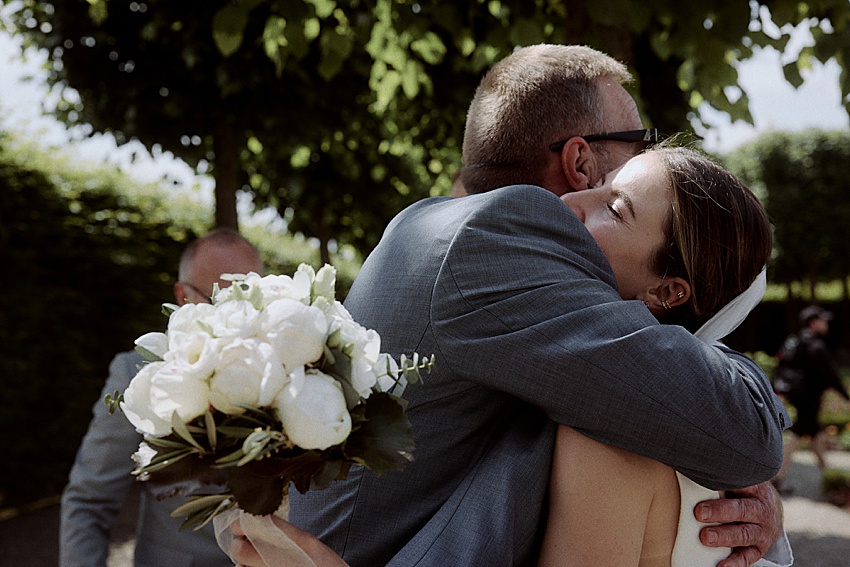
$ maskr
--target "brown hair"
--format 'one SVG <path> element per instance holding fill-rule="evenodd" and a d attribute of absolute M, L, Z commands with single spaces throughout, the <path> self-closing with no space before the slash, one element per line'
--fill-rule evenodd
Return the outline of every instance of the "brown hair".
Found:
<path fill-rule="evenodd" d="M 605 54 L 584 46 L 536 45 L 518 50 L 495 65 L 483 78 L 476 92 L 468 112 L 463 144 L 464 165 L 460 179 L 468 193 L 478 193 L 514 183 L 540 183 L 538 178 L 550 156 L 549 144 L 564 138 L 603 130 L 604 115 L 600 104 L 597 79 L 608 76 L 622 84 L 631 80 L 631 76 L 624 65 Z"/>
<path fill-rule="evenodd" d="M 705 155 L 692 149 L 664 147 L 648 150 L 661 159 L 672 188 L 672 214 L 665 230 L 667 244 L 660 249 L 653 260 L 653 269 L 662 276 L 679 276 L 691 285 L 691 295 L 687 302 L 669 312 L 662 322 L 680 324 L 693 332 L 734 298 L 748 288 L 769 261 L 772 248 L 772 232 L 768 215 L 754 194 L 737 178 Z"/>

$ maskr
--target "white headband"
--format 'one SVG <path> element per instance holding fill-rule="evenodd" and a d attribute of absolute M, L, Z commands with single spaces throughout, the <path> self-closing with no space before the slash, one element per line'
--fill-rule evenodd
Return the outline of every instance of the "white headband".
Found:
<path fill-rule="evenodd" d="M 695 336 L 705 342 L 710 344 L 720 340 L 734 331 L 762 299 L 766 289 L 766 266 L 747 289 L 727 304 L 716 314 L 696 331 Z"/>

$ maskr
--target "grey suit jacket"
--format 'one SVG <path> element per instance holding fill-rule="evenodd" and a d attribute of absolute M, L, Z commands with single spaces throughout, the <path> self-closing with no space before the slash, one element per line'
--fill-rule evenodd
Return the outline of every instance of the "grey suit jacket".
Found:
<path fill-rule="evenodd" d="M 143 359 L 133 351 L 117 354 L 110 365 L 109 376 L 100 398 L 93 407 L 93 419 L 78 451 L 61 503 L 60 548 L 60 567 L 105 567 L 111 530 L 136 481 L 130 472 L 135 468 L 131 456 L 137 450 L 142 437 L 122 414 L 109 415 L 103 399 L 106 394 L 125 390 Z M 183 520 L 169 517 L 170 512 L 185 501 L 180 497 L 159 501 L 142 485 L 140 505 L 136 535 L 135 562 L 136 567 L 232 567 L 232 561 L 218 548 L 211 523 L 198 533 L 191 530 L 177 531 Z"/>
<path fill-rule="evenodd" d="M 345 304 L 358 322 L 381 333 L 383 350 L 397 357 L 403 353 L 436 354 L 438 371 L 405 391 L 416 442 L 415 462 L 403 472 L 378 476 L 354 468 L 347 479 L 302 496 L 292 489 L 292 522 L 316 534 L 354 566 L 399 565 L 520 565 L 533 561 L 548 479 L 555 428 L 550 419 L 571 426 L 596 439 L 663 461 L 703 484 L 718 489 L 748 486 L 773 478 L 782 459 L 781 433 L 786 417 L 762 371 L 744 356 L 705 345 L 681 327 L 659 325 L 641 301 L 621 301 L 608 263 L 581 223 L 559 199 L 539 187 L 515 186 L 461 199 L 429 198 L 406 209 L 393 220 L 356 279 Z"/>

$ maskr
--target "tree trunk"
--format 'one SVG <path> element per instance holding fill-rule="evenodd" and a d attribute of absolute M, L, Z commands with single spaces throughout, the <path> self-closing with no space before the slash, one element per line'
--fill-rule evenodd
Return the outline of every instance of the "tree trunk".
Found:
<path fill-rule="evenodd" d="M 215 156 L 214 167 L 215 189 L 215 227 L 222 227 L 231 228 L 235 230 L 239 230 L 236 203 L 236 192 L 239 187 L 239 155 L 233 127 L 223 121 L 215 128 L 213 147 Z"/>

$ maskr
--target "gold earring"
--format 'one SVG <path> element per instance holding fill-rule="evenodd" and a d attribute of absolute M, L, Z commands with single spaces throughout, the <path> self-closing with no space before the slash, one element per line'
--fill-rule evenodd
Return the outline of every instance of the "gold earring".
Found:
<path fill-rule="evenodd" d="M 670 310 L 671 308 L 670 304 L 666 301 L 662 301 L 661 303 L 663 308 L 666 310 Z"/>
<path fill-rule="evenodd" d="M 679 291 L 677 295 L 678 295 L 678 298 L 683 298 L 685 294 L 684 293 L 683 291 Z"/>

